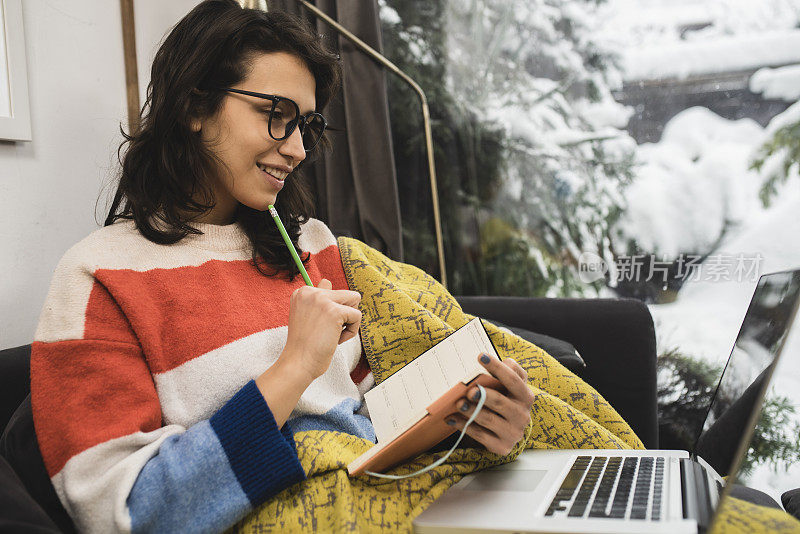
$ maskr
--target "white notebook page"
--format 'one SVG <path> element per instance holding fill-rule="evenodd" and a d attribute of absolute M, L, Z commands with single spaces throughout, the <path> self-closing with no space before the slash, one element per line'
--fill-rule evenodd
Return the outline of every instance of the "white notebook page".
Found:
<path fill-rule="evenodd" d="M 498 357 L 478 317 L 471 321 L 366 393 L 365 398 L 379 444 L 390 441 L 409 428 L 426 414 L 427 407 L 458 382 L 467 382 L 486 370 L 477 361 L 478 355 L 485 353 Z"/>

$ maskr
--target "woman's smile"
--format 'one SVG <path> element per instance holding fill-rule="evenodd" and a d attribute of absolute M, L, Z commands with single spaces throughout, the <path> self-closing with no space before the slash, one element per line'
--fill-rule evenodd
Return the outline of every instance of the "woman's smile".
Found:
<path fill-rule="evenodd" d="M 257 163 L 257 167 L 262 175 L 263 174 L 271 185 L 279 190 L 284 186 L 284 181 L 290 172 L 267 164 Z"/>

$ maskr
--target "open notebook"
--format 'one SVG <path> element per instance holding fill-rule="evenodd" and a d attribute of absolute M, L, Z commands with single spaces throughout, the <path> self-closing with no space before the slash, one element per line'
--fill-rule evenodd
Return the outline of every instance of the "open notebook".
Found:
<path fill-rule="evenodd" d="M 351 476 L 362 474 L 365 470 L 379 472 L 426 451 L 453 433 L 456 429 L 446 424 L 446 417 L 456 412 L 456 402 L 466 395 L 468 388 L 478 384 L 502 391 L 502 385 L 481 366 L 477 359 L 482 354 L 499 357 L 480 319 L 476 317 L 416 358 L 364 395 L 377 437 L 377 444 L 349 464 L 348 471 Z"/>

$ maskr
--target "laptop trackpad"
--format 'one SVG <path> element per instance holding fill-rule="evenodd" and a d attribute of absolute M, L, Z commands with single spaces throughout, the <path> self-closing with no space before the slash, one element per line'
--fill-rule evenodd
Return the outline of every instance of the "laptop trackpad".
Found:
<path fill-rule="evenodd" d="M 544 478 L 548 471 L 546 470 L 535 470 L 516 469 L 512 470 L 490 470 L 478 473 L 461 491 L 512 491 L 529 492 L 534 491 Z"/>

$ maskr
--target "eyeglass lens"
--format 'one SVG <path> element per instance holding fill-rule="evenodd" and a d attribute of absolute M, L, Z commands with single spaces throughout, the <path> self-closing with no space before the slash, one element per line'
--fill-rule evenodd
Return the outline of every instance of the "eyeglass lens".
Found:
<path fill-rule="evenodd" d="M 287 99 L 278 99 L 274 100 L 269 120 L 269 133 L 272 138 L 278 140 L 282 140 L 292 134 L 297 125 L 298 120 L 303 121 L 303 118 L 299 117 L 299 111 L 295 103 Z M 309 151 L 315 147 L 321 136 L 324 131 L 325 125 L 324 121 L 320 115 L 316 113 L 311 113 L 305 118 L 304 122 L 300 126 L 304 149 Z"/>

